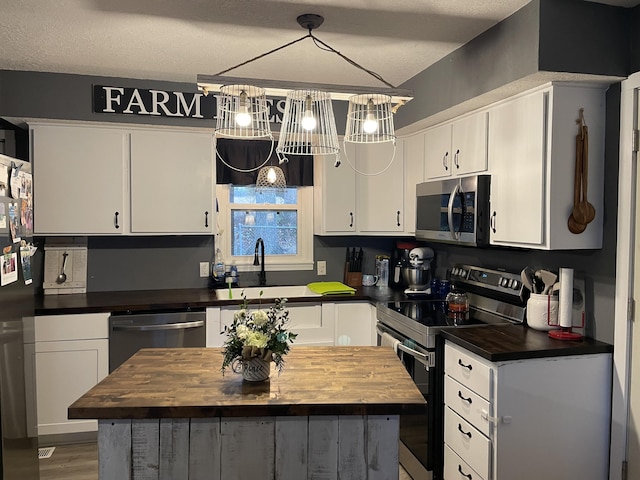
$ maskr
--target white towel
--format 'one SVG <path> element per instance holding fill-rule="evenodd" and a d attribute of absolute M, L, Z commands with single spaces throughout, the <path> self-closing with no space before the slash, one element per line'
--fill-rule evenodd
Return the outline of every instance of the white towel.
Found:
<path fill-rule="evenodd" d="M 392 336 L 389 334 L 385 332 L 383 332 L 381 336 L 381 346 L 389 346 L 393 348 L 394 352 L 398 353 L 398 346 L 400 343 L 400 341 L 396 339 Z"/>

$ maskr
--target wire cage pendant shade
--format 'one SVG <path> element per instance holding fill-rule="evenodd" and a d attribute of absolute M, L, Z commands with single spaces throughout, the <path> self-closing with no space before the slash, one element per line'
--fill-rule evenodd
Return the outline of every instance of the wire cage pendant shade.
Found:
<path fill-rule="evenodd" d="M 215 134 L 223 137 L 249 139 L 256 138 L 272 138 L 272 134 L 269 121 L 269 109 L 264 88 L 247 85 L 227 85 L 220 88 L 220 92 L 217 96 L 217 114 Z"/>
<path fill-rule="evenodd" d="M 287 154 L 296 155 L 338 155 L 340 149 L 330 93 L 316 90 L 292 90 L 287 93 L 284 113 L 276 152 L 285 159 Z"/>
<path fill-rule="evenodd" d="M 344 142 L 359 143 L 375 143 L 394 142 L 396 138 L 393 119 L 393 108 L 390 95 L 382 94 L 363 94 L 350 97 L 349 102 Z"/>
<path fill-rule="evenodd" d="M 258 173 L 256 184 L 256 189 L 259 191 L 263 191 L 269 189 L 283 190 L 287 187 L 285 176 L 283 171 L 280 167 L 271 165 L 262 167 Z"/>

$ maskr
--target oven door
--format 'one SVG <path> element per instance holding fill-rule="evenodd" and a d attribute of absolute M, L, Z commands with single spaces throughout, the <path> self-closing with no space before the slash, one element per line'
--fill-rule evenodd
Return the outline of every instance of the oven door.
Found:
<path fill-rule="evenodd" d="M 400 415 L 400 462 L 410 475 L 414 478 L 431 478 L 431 472 L 437 463 L 438 447 L 436 417 L 437 397 L 434 392 L 434 387 L 437 382 L 436 369 L 433 365 L 434 351 L 426 349 L 379 321 L 376 326 L 377 332 L 377 345 L 385 345 L 388 338 L 385 334 L 400 342 L 398 346 L 398 355 L 407 371 L 422 394 L 427 404 L 427 415 Z"/>

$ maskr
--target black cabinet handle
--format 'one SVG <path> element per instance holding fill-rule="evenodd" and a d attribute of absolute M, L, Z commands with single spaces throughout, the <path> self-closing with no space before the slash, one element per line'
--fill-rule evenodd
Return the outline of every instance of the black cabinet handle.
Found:
<path fill-rule="evenodd" d="M 442 161 L 445 171 L 448 171 L 448 153 L 447 151 L 443 157 Z"/>
<path fill-rule="evenodd" d="M 353 227 L 354 223 L 354 217 L 353 212 L 351 212 L 349 213 L 350 217 L 350 222 L 349 227 Z"/>
<path fill-rule="evenodd" d="M 490 227 L 493 233 L 496 233 L 496 216 L 497 212 L 494 211 L 491 216 L 490 221 Z"/>
<path fill-rule="evenodd" d="M 460 168 L 459 163 L 459 156 L 460 150 L 458 149 L 455 154 L 454 157 L 454 164 L 455 164 L 457 169 L 459 169 Z"/>
<path fill-rule="evenodd" d="M 208 228 L 209 227 L 208 220 L 208 213 L 209 215 L 208 211 L 203 212 L 205 213 L 205 228 Z"/>
<path fill-rule="evenodd" d="M 459 398 L 463 400 L 464 401 L 468 402 L 469 405 L 472 404 L 472 398 L 465 398 L 459 390 L 458 393 Z"/>
<path fill-rule="evenodd" d="M 469 479 L 470 480 L 473 478 L 471 474 L 465 474 L 462 469 L 461 465 L 459 463 L 458 468 L 458 470 L 461 475 Z"/>
<path fill-rule="evenodd" d="M 397 226 L 399 227 L 401 225 L 400 222 L 400 211 L 397 211 Z"/>
<path fill-rule="evenodd" d="M 472 366 L 471 364 L 467 365 L 463 363 L 461 359 L 459 359 L 458 362 L 458 364 L 464 368 L 466 368 L 470 371 L 472 370 Z"/>
<path fill-rule="evenodd" d="M 116 211 L 115 214 L 115 228 L 118 229 L 120 228 L 119 224 L 118 215 L 119 217 L 119 212 Z"/>
<path fill-rule="evenodd" d="M 467 432 L 463 431 L 461 424 L 459 422 L 458 426 L 458 430 L 464 435 L 468 436 L 468 438 L 471 438 L 472 436 L 471 432 Z"/>

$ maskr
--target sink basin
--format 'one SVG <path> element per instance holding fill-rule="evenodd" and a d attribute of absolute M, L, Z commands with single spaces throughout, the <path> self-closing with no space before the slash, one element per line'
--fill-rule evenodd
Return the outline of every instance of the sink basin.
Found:
<path fill-rule="evenodd" d="M 296 285 L 292 286 L 275 286 L 253 287 L 248 287 L 244 288 L 240 287 L 232 288 L 232 300 L 242 300 L 243 294 L 248 299 L 256 299 L 260 298 L 264 299 L 285 298 L 291 299 L 298 297 L 319 297 L 321 295 L 312 291 L 305 285 Z M 229 300 L 229 289 L 219 289 L 214 292 L 218 300 Z"/>

